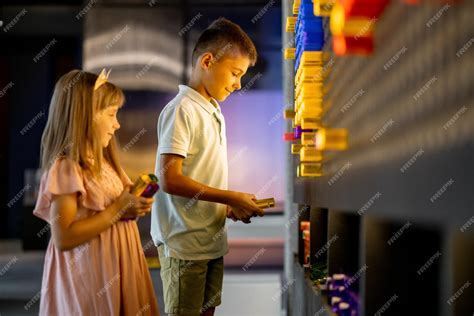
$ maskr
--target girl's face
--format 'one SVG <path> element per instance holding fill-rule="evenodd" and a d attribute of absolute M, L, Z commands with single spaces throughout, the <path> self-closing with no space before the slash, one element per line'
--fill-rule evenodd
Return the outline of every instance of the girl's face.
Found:
<path fill-rule="evenodd" d="M 117 114 L 119 107 L 117 106 L 108 106 L 108 107 L 100 111 L 99 112 L 94 120 L 94 128 L 97 133 L 100 142 L 103 147 L 107 147 L 115 132 L 117 130 L 121 127 L 117 119 Z"/>

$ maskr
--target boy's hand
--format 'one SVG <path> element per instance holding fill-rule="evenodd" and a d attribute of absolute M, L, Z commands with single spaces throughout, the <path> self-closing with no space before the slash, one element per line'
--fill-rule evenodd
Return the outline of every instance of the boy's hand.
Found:
<path fill-rule="evenodd" d="M 234 222 L 238 221 L 238 220 L 235 215 L 232 209 L 233 208 L 228 205 L 227 206 L 227 218 L 229 218 L 233 220 Z M 247 224 L 251 223 L 251 222 L 250 218 L 246 218 L 241 220 L 243 223 Z"/>
<path fill-rule="evenodd" d="M 255 202 L 256 198 L 255 195 L 246 193 L 238 192 L 234 192 L 231 201 L 228 205 L 232 207 L 232 212 L 236 219 L 241 220 L 245 219 L 247 220 L 254 216 L 263 216 L 264 214 L 263 209 L 260 209 Z"/>
<path fill-rule="evenodd" d="M 233 212 L 231 207 L 228 204 L 227 206 L 226 213 L 226 217 L 232 219 L 235 223 L 238 219 L 235 216 Z"/>

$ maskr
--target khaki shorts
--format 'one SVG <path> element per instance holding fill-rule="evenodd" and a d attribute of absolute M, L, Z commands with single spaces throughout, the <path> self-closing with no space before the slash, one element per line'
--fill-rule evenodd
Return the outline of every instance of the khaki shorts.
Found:
<path fill-rule="evenodd" d="M 221 304 L 221 298 L 223 278 L 223 257 L 210 260 L 183 260 L 164 256 L 164 245 L 158 247 L 159 258 L 161 266 L 160 274 L 163 282 L 165 312 L 169 314 L 194 314 L 198 315 L 208 309 L 217 306 Z"/>

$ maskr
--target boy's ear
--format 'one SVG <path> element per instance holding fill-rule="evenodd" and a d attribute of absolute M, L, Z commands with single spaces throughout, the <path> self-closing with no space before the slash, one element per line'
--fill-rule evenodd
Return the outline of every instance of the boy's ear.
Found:
<path fill-rule="evenodd" d="M 211 52 L 207 52 L 203 54 L 202 53 L 200 60 L 200 64 L 203 69 L 209 69 L 211 66 L 213 62 L 214 58 L 212 53 Z"/>

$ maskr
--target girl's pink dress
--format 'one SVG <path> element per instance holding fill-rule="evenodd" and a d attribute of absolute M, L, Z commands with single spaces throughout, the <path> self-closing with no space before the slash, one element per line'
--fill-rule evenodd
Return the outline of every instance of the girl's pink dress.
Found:
<path fill-rule="evenodd" d="M 46 252 L 42 284 L 40 308 L 40 315 L 52 316 L 57 315 L 160 315 L 151 279 L 140 240 L 138 228 L 136 222 L 132 221 L 120 221 L 88 242 L 68 251 L 59 251 L 51 239 Z M 37 203 L 33 213 L 50 224 L 56 220 L 51 213 L 51 201 L 53 196 L 78 192 L 78 209 L 76 219 L 86 218 L 103 210 L 112 203 L 122 192 L 124 183 L 131 184 L 129 177 L 121 179 L 111 166 L 105 162 L 101 172 L 102 178 L 98 181 L 82 170 L 78 164 L 68 159 L 62 158 L 56 161 L 42 178 Z"/>

